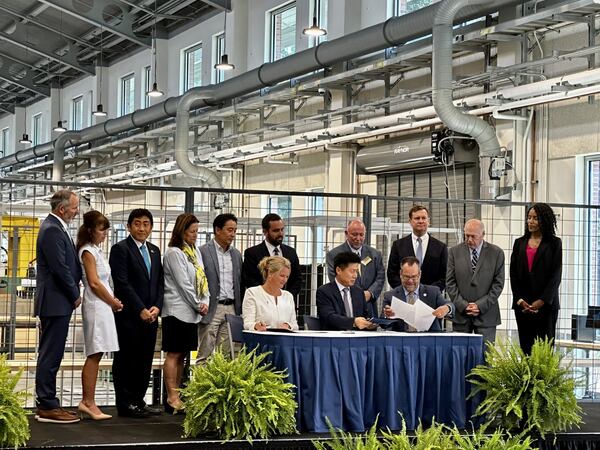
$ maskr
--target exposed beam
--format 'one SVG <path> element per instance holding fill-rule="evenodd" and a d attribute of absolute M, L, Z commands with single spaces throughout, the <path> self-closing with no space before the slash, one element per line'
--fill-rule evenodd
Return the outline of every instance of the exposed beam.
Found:
<path fill-rule="evenodd" d="M 164 14 L 160 13 L 156 13 L 152 10 L 144 7 L 133 2 L 128 0 L 119 0 L 119 1 L 128 5 L 134 8 L 142 11 L 152 16 L 156 16 L 157 18 L 176 19 L 187 20 L 191 20 L 192 17 L 177 15 Z"/>
<path fill-rule="evenodd" d="M 231 0 L 203 0 L 203 2 L 220 10 L 224 11 L 231 12 Z"/>
<path fill-rule="evenodd" d="M 75 53 L 75 47 L 71 46 L 67 52 L 63 55 L 59 56 L 47 41 L 43 39 L 43 33 L 30 34 L 27 28 L 34 26 L 30 24 L 24 25 L 18 22 L 14 24 L 14 30 L 11 34 L 4 31 L 0 31 L 0 39 L 14 44 L 20 47 L 32 52 L 68 66 L 76 70 L 93 75 L 95 74 L 95 68 L 91 65 L 83 65 L 78 62 Z M 36 42 L 32 43 L 30 38 Z M 42 37 L 38 39 L 35 38 Z"/>
<path fill-rule="evenodd" d="M 96 0 L 92 5 L 88 11 L 75 10 L 72 0 L 38 0 L 41 2 L 94 25 L 105 28 L 113 33 L 144 47 L 151 47 L 151 37 L 140 37 L 133 33 L 133 29 L 134 15 L 122 8 L 121 9 L 122 13 L 119 17 L 118 23 L 110 23 L 104 20 L 103 9 L 110 4 L 105 0 Z M 120 7 L 113 2 L 109 5 Z"/>
<path fill-rule="evenodd" d="M 30 69 L 20 61 L 10 57 L 2 56 L 0 60 L 2 60 L 2 64 L 0 67 L 0 78 L 8 82 L 37 93 L 45 97 L 50 97 L 50 91 L 49 87 L 41 85 L 36 85 L 34 81 L 34 76 L 36 76 L 36 72 Z M 18 66 L 14 67 L 11 61 Z M 24 72 L 23 76 L 20 75 Z"/>

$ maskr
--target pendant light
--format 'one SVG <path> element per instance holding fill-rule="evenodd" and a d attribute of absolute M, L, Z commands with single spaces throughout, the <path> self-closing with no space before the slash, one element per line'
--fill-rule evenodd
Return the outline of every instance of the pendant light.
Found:
<path fill-rule="evenodd" d="M 229 71 L 234 69 L 235 67 L 234 65 L 229 63 L 228 58 L 226 51 L 226 23 L 227 11 L 224 11 L 224 21 L 223 44 L 223 53 L 221 56 L 220 62 L 214 65 L 214 69 L 221 71 Z"/>
<path fill-rule="evenodd" d="M 155 0 L 154 5 L 154 22 L 152 47 L 153 69 L 153 82 L 152 89 L 145 94 L 150 97 L 155 98 L 163 96 L 165 94 L 160 90 L 158 89 L 157 78 L 157 64 L 156 45 L 157 37 L 156 39 L 157 27 L 157 23 L 156 19 L 157 15 L 157 9 L 156 0 Z"/>
<path fill-rule="evenodd" d="M 22 137 L 19 141 L 20 144 L 32 144 L 32 141 L 30 140 L 26 130 L 27 124 L 27 110 L 25 105 L 24 116 L 24 132 Z M 17 101 L 17 97 L 15 97 L 15 109 L 16 107 Z"/>
<path fill-rule="evenodd" d="M 320 28 L 318 22 L 317 18 L 318 14 L 317 10 L 318 0 L 313 0 L 314 7 L 313 14 L 313 19 L 312 24 L 310 27 L 303 29 L 303 34 L 308 36 L 317 37 L 323 36 L 327 34 L 327 32 L 324 28 Z"/>
<path fill-rule="evenodd" d="M 100 63 L 99 68 L 100 66 L 99 83 L 99 101 L 97 105 L 96 110 L 91 113 L 95 117 L 106 117 L 107 113 L 104 111 L 102 103 L 101 104 L 102 98 L 102 86 L 103 64 L 103 30 L 100 26 Z"/>
<path fill-rule="evenodd" d="M 61 86 L 60 69 L 61 69 L 60 65 L 62 62 L 62 56 L 59 55 L 58 80 L 58 119 L 57 126 L 53 128 L 53 132 L 64 132 L 68 130 L 63 126 L 63 122 L 61 119 Z M 62 24 L 63 15 L 61 9 L 60 18 L 60 30 L 62 36 L 62 28 L 63 22 Z M 50 72 L 50 62 L 48 62 L 48 69 Z"/>

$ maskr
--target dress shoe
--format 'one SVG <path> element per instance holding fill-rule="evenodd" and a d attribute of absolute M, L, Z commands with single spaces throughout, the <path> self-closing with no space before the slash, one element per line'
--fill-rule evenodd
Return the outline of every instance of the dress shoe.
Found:
<path fill-rule="evenodd" d="M 150 406 L 144 403 L 143 405 L 140 405 L 140 408 L 150 415 L 161 415 L 162 413 L 162 409 L 158 407 L 159 408 L 151 406 Z"/>
<path fill-rule="evenodd" d="M 133 404 L 130 404 L 122 407 L 118 407 L 118 415 L 122 417 L 145 418 L 149 417 L 149 413 L 145 409 Z"/>
<path fill-rule="evenodd" d="M 47 423 L 58 423 L 67 424 L 76 423 L 80 421 L 79 417 L 61 408 L 57 408 L 53 409 L 46 410 L 42 409 L 38 409 L 36 412 L 35 418 L 38 422 Z"/>
<path fill-rule="evenodd" d="M 94 420 L 105 420 L 110 419 L 113 417 L 112 416 L 101 412 L 100 414 L 96 414 L 91 411 L 83 402 L 80 402 L 78 406 L 78 410 L 82 413 L 82 416 L 84 414 L 88 416 Z"/>
<path fill-rule="evenodd" d="M 164 405 L 164 408 L 166 413 L 175 415 L 183 411 L 185 407 L 182 401 L 180 399 L 176 402 L 172 403 L 167 399 Z"/>

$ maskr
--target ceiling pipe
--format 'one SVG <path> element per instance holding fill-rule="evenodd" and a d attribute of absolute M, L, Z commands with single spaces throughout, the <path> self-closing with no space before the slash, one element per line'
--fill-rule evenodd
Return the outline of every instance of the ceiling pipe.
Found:
<path fill-rule="evenodd" d="M 432 98 L 435 111 L 444 124 L 451 130 L 471 136 L 477 141 L 480 151 L 480 156 L 492 157 L 500 154 L 500 146 L 494 128 L 482 119 L 466 114 L 454 105 L 453 101 L 452 74 L 452 49 L 454 37 L 453 28 L 453 22 L 458 11 L 468 6 L 493 4 L 492 0 L 443 0 L 435 14 L 433 31 L 432 56 L 432 83 L 433 87 Z"/>
<path fill-rule="evenodd" d="M 225 81 L 215 86 L 206 86 L 212 93 L 212 98 L 203 98 L 193 102 L 190 109 L 216 105 L 226 100 L 241 96 L 309 72 L 332 66 L 336 63 L 397 45 L 427 34 L 431 31 L 431 23 L 440 5 L 437 3 L 407 15 L 393 17 L 384 22 L 318 45 L 272 63 L 266 63 L 257 68 Z M 72 139 L 81 144 L 138 128 L 175 116 L 177 112 L 177 105 L 181 97 L 173 97 L 145 109 L 83 129 Z M 0 158 L 0 169 L 37 157 L 64 151 L 67 142 L 56 140 Z M 500 8 L 523 3 L 523 0 L 491 0 L 484 7 L 476 6 L 462 8 L 456 16 L 458 22 L 483 16 Z M 54 170 L 62 171 L 55 166 Z"/>

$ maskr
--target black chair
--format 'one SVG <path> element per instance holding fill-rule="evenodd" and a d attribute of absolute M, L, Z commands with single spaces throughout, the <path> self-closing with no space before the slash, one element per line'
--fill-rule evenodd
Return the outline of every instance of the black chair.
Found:
<path fill-rule="evenodd" d="M 321 325 L 320 320 L 318 317 L 307 315 L 303 315 L 304 325 L 305 330 L 321 330 Z"/>
<path fill-rule="evenodd" d="M 231 355 L 231 359 L 235 358 L 235 350 L 234 343 L 243 343 L 243 317 L 231 314 L 225 314 L 225 319 L 227 323 Z"/>

